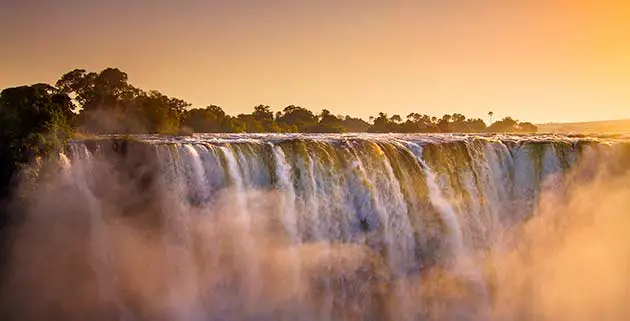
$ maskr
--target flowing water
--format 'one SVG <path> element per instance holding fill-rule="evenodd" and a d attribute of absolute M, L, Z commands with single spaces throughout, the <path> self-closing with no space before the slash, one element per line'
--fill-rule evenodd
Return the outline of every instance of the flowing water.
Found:
<path fill-rule="evenodd" d="M 575 168 L 595 169 L 581 164 L 599 164 L 627 145 L 625 137 L 596 138 L 561 136 L 381 135 L 251 135 L 199 135 L 192 137 L 137 136 L 130 140 L 73 141 L 61 158 L 64 179 L 49 186 L 33 212 L 46 211 L 47 223 L 34 230 L 50 232 L 59 223 L 48 217 L 56 213 L 78 224 L 66 233 L 81 234 L 64 243 L 69 248 L 84 246 L 68 258 L 50 261 L 52 285 L 25 285 L 36 291 L 56 291 L 56 296 L 73 298 L 54 301 L 55 294 L 27 296 L 40 311 L 25 315 L 34 320 L 53 315 L 65 319 L 99 318 L 111 320 L 533 320 L 545 318 L 523 312 L 537 310 L 525 298 L 536 295 L 526 287 L 515 287 L 519 303 L 500 315 L 501 294 L 497 292 L 504 256 L 520 246 L 512 235 L 539 214 L 542 200 L 569 194 Z M 64 260 L 83 262 L 72 277 Z M 28 242 L 35 253 L 43 247 L 41 240 Z M 65 249 L 48 244 L 52 256 Z M 54 239 L 69 237 L 61 232 Z M 14 311 L 8 316 L 24 316 Z"/>

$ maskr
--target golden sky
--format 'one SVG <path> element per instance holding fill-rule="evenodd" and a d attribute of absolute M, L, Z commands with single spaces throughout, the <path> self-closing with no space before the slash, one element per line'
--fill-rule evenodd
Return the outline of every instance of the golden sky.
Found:
<path fill-rule="evenodd" d="M 211 104 L 221 105 L 228 113 L 250 112 L 256 104 L 269 104 L 278 110 L 291 103 L 315 110 L 328 109 L 335 113 L 350 114 L 366 118 L 381 111 L 404 116 L 411 112 L 439 115 L 457 112 L 484 119 L 491 109 L 499 117 L 510 115 L 522 120 L 535 122 L 599 120 L 630 118 L 630 1 L 534 0 L 359 0 L 212 0 L 202 1 L 130 0 L 90 1 L 0 0 L 0 88 L 39 82 L 55 82 L 64 72 L 77 68 L 98 71 L 109 66 L 125 70 L 134 85 L 184 99 L 200 107 Z"/>

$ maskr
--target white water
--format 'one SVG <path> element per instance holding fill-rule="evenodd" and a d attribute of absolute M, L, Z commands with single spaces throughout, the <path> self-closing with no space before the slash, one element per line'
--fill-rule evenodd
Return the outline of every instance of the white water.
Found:
<path fill-rule="evenodd" d="M 560 189 L 560 177 L 581 158 L 580 138 L 560 137 L 392 136 L 216 135 L 170 141 L 159 137 L 144 137 L 144 144 L 153 144 L 155 155 L 158 197 L 162 210 L 153 214 L 164 219 L 161 237 L 166 247 L 167 265 L 173 265 L 168 281 L 167 320 L 278 319 L 330 320 L 347 319 L 347 314 L 362 315 L 365 320 L 377 305 L 363 286 L 390 287 L 396 302 L 390 305 L 402 311 L 423 307 L 426 303 L 409 300 L 413 287 L 401 282 L 438 266 L 474 284 L 479 305 L 491 305 L 482 270 L 478 265 L 475 255 L 486 250 L 499 238 L 504 230 L 532 216 L 543 189 Z M 98 185 L 87 183 L 94 176 L 91 167 L 100 154 L 92 156 L 85 145 L 76 141 L 60 160 L 89 207 L 91 250 L 100 300 L 115 302 L 121 319 L 138 319 L 138 311 L 131 311 L 116 287 L 115 257 L 110 249 L 106 215 L 102 213 L 103 206 L 94 192 Z M 389 311 L 387 319 L 421 319 L 406 313 Z M 237 223 L 223 226 L 223 222 L 232 220 Z M 223 270 L 226 265 L 235 271 Z M 273 228 L 278 221 L 281 228 Z"/>
<path fill-rule="evenodd" d="M 103 205 L 93 193 L 90 186 L 95 184 L 88 182 L 93 176 L 93 170 L 94 163 L 92 155 L 85 146 L 73 146 L 73 152 L 75 159 L 80 159 L 81 161 L 75 163 L 76 167 L 72 167 L 72 181 L 86 202 L 88 207 L 90 238 L 89 242 L 92 264 L 95 273 L 98 292 L 98 299 L 104 302 L 113 302 L 120 312 L 119 317 L 121 321 L 131 320 L 131 316 L 125 305 L 120 299 L 114 284 L 117 278 L 113 265 L 114 264 L 111 247 L 111 241 L 107 230 L 104 225 L 103 210 Z M 61 159 L 68 158 L 64 155 Z"/>

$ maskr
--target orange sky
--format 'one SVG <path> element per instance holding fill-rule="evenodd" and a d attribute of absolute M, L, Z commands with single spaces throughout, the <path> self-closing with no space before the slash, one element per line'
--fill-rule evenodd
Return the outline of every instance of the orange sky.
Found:
<path fill-rule="evenodd" d="M 537 0 L 417 0 L 413 1 L 335 0 L 214 0 L 202 1 L 130 0 L 90 1 L 0 0 L 0 88 L 38 82 L 53 82 L 65 72 L 78 67 L 98 71 L 108 66 L 117 67 L 127 72 L 134 85 L 184 99 L 200 107 L 210 104 L 220 105 L 229 113 L 249 112 L 257 104 L 270 104 L 277 110 L 292 103 L 316 110 L 326 108 L 334 112 L 367 117 L 382 111 L 403 116 L 411 112 L 439 115 L 456 112 L 485 119 L 489 109 L 498 117 L 509 115 L 532 122 L 597 120 L 630 118 L 630 1 Z"/>

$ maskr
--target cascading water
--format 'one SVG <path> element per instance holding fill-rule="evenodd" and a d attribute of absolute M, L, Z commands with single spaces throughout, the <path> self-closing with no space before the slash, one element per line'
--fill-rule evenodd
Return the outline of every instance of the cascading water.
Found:
<path fill-rule="evenodd" d="M 90 238 L 89 245 L 92 255 L 92 264 L 95 274 L 98 291 L 98 300 L 105 302 L 113 302 L 120 313 L 120 320 L 129 320 L 129 314 L 126 307 L 119 297 L 116 288 L 112 286 L 112 282 L 116 277 L 113 267 L 111 248 L 111 242 L 107 231 L 104 227 L 103 216 L 103 207 L 99 200 L 92 191 L 89 181 L 93 179 L 92 172 L 94 170 L 92 155 L 85 146 L 71 146 L 72 153 L 74 161 L 79 160 L 69 172 L 73 176 L 69 177 L 77 190 L 84 199 L 88 207 Z M 65 155 L 61 158 L 65 166 L 67 166 Z"/>
<path fill-rule="evenodd" d="M 134 149 L 144 149 L 140 168 L 148 167 L 149 184 L 141 180 L 142 193 L 155 195 L 145 204 L 128 211 L 121 200 L 108 201 L 117 214 L 104 214 L 102 194 L 113 193 L 115 198 L 137 197 L 108 191 L 111 186 L 86 183 L 104 175 L 90 165 L 97 160 L 112 162 L 106 151 L 110 140 L 71 143 L 67 153 L 61 157 L 66 174 L 86 202 L 90 225 L 90 253 L 100 299 L 116 302 L 118 319 L 133 320 L 149 319 L 182 320 L 352 320 L 486 320 L 493 299 L 484 261 L 504 233 L 534 216 L 541 192 L 562 189 L 562 177 L 580 162 L 586 147 L 622 144 L 623 140 L 601 140 L 560 136 L 348 135 L 202 135 L 177 139 L 153 136 L 138 137 L 114 153 L 124 160 Z M 155 279 L 165 290 L 131 295 L 121 288 L 117 275 L 126 275 L 124 259 L 117 256 L 110 243 L 124 242 L 110 237 L 106 228 L 114 223 L 145 233 L 143 244 L 154 244 L 150 248 L 166 272 Z M 445 271 L 469 286 L 475 297 L 470 309 L 457 302 L 449 318 L 432 310 L 435 305 L 429 294 L 418 293 L 416 282 L 428 284 L 432 271 Z M 158 227 L 145 228 L 141 220 L 126 212 L 142 212 Z M 158 315 L 144 311 L 147 299 Z M 128 170 L 135 176 L 137 168 Z"/>

